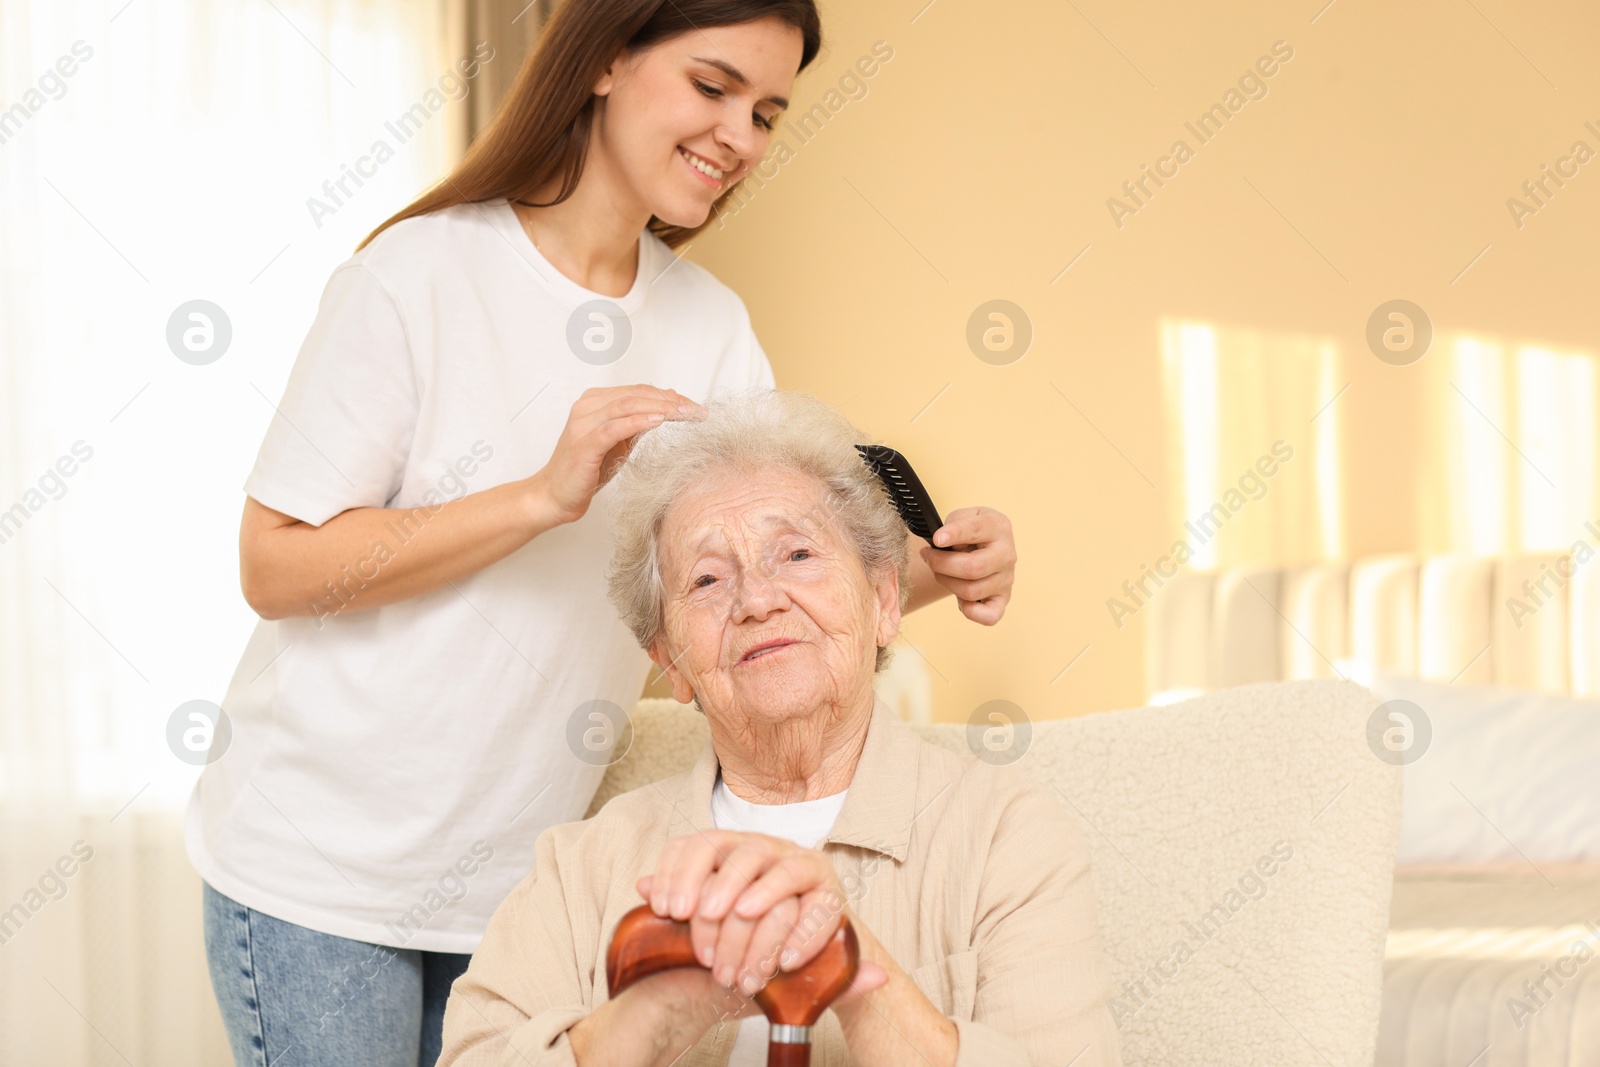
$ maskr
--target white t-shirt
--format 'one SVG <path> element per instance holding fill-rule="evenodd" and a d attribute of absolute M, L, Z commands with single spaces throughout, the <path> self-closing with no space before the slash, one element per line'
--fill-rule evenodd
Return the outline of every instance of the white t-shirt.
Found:
<path fill-rule="evenodd" d="M 546 532 L 501 561 L 435 591 L 380 608 L 360 610 L 360 582 L 426 530 L 426 510 L 407 528 L 391 522 L 380 546 L 331 575 L 321 615 L 259 622 L 223 701 L 232 732 L 226 751 L 202 775 L 187 811 L 186 844 L 195 869 L 217 890 L 269 915 L 322 932 L 397 947 L 463 953 L 474 951 L 494 909 L 534 864 L 534 840 L 545 827 L 582 818 L 604 771 L 605 720 L 587 714 L 601 700 L 632 712 L 651 665 L 606 598 L 604 572 L 613 547 L 614 482 L 600 491 L 583 519 Z M 706 271 L 642 231 L 637 278 L 627 295 L 610 299 L 577 285 L 543 258 L 504 199 L 458 206 L 395 224 L 333 272 L 244 490 L 264 505 L 316 526 L 355 506 L 416 508 L 530 476 L 547 464 L 574 401 L 588 387 L 648 383 L 701 399 L 775 383 L 740 297 Z M 598 299 L 620 308 L 603 317 L 582 306 Z"/>
<path fill-rule="evenodd" d="M 760 833 L 789 840 L 805 848 L 813 848 L 831 829 L 844 803 L 848 790 L 814 800 L 777 805 L 756 804 L 739 798 L 728 789 L 719 773 L 710 799 L 713 825 L 719 829 Z M 763 1014 L 741 1019 L 736 1040 L 727 1067 L 763 1067 L 766 1063 L 770 1025 Z"/>

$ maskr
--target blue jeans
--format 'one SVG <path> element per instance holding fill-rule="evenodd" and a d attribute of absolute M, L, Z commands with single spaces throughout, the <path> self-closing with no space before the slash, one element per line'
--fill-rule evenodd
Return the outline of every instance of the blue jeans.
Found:
<path fill-rule="evenodd" d="M 434 1067 L 441 1051 L 442 1023 L 451 984 L 466 968 L 471 955 L 392 948 L 325 934 L 264 915 L 204 885 L 204 933 L 211 980 L 237 1067 Z"/>

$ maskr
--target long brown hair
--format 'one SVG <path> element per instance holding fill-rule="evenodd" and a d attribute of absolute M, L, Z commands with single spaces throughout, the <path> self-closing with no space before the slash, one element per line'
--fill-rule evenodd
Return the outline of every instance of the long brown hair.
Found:
<path fill-rule="evenodd" d="M 774 16 L 802 31 L 802 71 L 821 49 L 820 20 L 813 0 L 567 0 L 554 12 L 494 118 L 451 174 L 380 225 L 357 246 L 357 252 L 387 228 L 404 219 L 462 204 L 508 197 L 521 200 L 561 174 L 560 192 L 545 207 L 564 201 L 574 193 L 586 159 L 595 96 L 591 88 L 623 48 L 638 51 L 682 33 L 711 26 L 739 24 Z M 716 200 L 705 222 L 693 228 L 671 225 L 652 215 L 647 228 L 672 248 L 679 247 L 715 219 L 723 203 L 739 187 L 737 182 Z"/>

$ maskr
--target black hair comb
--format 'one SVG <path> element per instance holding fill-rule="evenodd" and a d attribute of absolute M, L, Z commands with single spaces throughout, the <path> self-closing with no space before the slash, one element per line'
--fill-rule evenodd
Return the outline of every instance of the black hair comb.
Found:
<path fill-rule="evenodd" d="M 933 544 L 933 535 L 944 523 L 925 488 L 905 458 L 894 449 L 883 445 L 859 445 L 855 447 L 860 451 L 866 463 L 882 481 L 892 502 L 912 533 L 926 540 L 936 549 L 947 551 L 951 549 Z"/>

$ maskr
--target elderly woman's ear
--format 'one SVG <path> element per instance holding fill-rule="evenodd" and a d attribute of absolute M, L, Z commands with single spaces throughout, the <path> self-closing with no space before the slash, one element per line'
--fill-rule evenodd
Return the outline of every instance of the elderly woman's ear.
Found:
<path fill-rule="evenodd" d="M 677 667 L 667 646 L 665 631 L 656 637 L 647 651 L 650 658 L 658 667 L 670 683 L 674 699 L 681 703 L 690 703 L 694 698 L 694 692 L 686 677 Z"/>
<path fill-rule="evenodd" d="M 890 646 L 898 635 L 902 615 L 898 572 L 893 568 L 885 567 L 876 579 L 875 585 L 880 612 L 878 624 L 876 645 L 881 648 Z"/>

